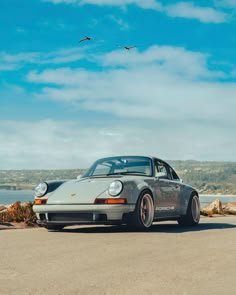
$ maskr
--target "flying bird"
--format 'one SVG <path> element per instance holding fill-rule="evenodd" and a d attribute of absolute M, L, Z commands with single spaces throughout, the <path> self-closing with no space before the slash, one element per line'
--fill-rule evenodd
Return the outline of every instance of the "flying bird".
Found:
<path fill-rule="evenodd" d="M 124 49 L 129 50 L 136 47 L 137 46 L 125 46 Z"/>
<path fill-rule="evenodd" d="M 85 37 L 79 40 L 79 43 L 84 41 L 88 41 L 92 39 L 91 37 L 85 36 Z"/>

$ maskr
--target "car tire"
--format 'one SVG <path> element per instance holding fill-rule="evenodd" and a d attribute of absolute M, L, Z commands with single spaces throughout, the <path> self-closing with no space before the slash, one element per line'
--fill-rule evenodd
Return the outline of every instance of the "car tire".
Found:
<path fill-rule="evenodd" d="M 200 219 L 200 205 L 199 198 L 197 194 L 193 194 L 190 198 L 188 205 L 187 211 L 186 215 L 179 218 L 178 221 L 179 225 L 184 226 L 194 226 L 198 224 Z"/>
<path fill-rule="evenodd" d="M 65 226 L 57 225 L 46 225 L 45 227 L 49 232 L 54 231 L 61 231 L 64 227 Z"/>
<path fill-rule="evenodd" d="M 132 228 L 140 230 L 144 230 L 150 228 L 152 224 L 154 217 L 154 208 L 153 199 L 151 193 L 147 190 L 146 190 L 141 193 L 136 205 L 135 210 L 131 215 L 128 222 L 128 225 Z"/>

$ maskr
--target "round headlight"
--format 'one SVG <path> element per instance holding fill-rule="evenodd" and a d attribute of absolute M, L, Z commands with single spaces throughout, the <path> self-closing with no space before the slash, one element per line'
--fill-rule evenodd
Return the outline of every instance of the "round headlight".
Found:
<path fill-rule="evenodd" d="M 45 195 L 48 189 L 48 186 L 46 182 L 42 182 L 44 183 L 40 183 L 35 189 L 35 196 L 37 197 L 41 197 Z"/>
<path fill-rule="evenodd" d="M 123 183 L 121 181 L 115 180 L 117 181 L 114 181 L 109 185 L 108 192 L 111 196 L 116 196 L 120 194 L 123 188 Z"/>

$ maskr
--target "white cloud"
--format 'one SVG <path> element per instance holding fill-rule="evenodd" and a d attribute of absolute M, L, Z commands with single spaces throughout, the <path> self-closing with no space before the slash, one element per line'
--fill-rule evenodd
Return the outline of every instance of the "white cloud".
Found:
<path fill-rule="evenodd" d="M 50 69 L 39 72 L 33 71 L 28 74 L 27 78 L 29 82 L 45 84 L 41 92 L 34 94 L 39 98 L 49 99 L 66 102 L 73 105 L 77 104 L 80 108 L 92 111 L 109 113 L 121 118 L 145 119 L 176 120 L 213 120 L 217 117 L 226 120 L 234 120 L 233 110 L 236 106 L 235 98 L 236 92 L 236 83 L 222 83 L 215 81 L 216 77 L 223 76 L 222 73 L 210 71 L 207 66 L 207 55 L 187 51 L 182 48 L 153 46 L 144 52 L 134 52 L 134 56 L 126 52 L 117 51 L 99 57 L 97 61 L 104 65 L 103 71 L 92 71 L 81 69 L 60 68 L 54 70 Z"/>
<path fill-rule="evenodd" d="M 36 61 L 36 63 L 41 64 L 60 64 L 74 62 L 81 60 L 85 58 L 84 49 L 76 48 L 69 48 L 67 49 L 61 49 L 50 53 L 42 54 L 41 53 L 40 59 Z"/>
<path fill-rule="evenodd" d="M 236 78 L 236 69 L 234 68 L 231 72 L 231 78 Z"/>
<path fill-rule="evenodd" d="M 9 71 L 22 68 L 26 65 L 31 64 L 45 65 L 48 64 L 63 64 L 67 63 L 76 62 L 80 60 L 85 58 L 84 52 L 85 48 L 81 49 L 82 48 L 69 48 L 67 49 L 61 49 L 50 53 L 30 52 L 13 54 L 9 54 L 4 52 L 0 52 L 0 70 L 5 71 Z"/>
<path fill-rule="evenodd" d="M 167 159 L 235 160 L 235 155 L 236 141 L 235 137 L 229 135 L 227 129 L 221 126 L 220 128 L 205 125 L 200 128 L 194 124 L 182 125 L 176 122 L 175 126 L 167 123 L 165 124 L 148 124 L 149 129 L 137 123 L 127 125 L 126 122 L 115 124 L 110 124 L 106 127 L 85 126 L 80 122 L 62 121 L 44 120 L 32 122 L 22 121 L 0 121 L 0 141 L 5 143 L 0 148 L 0 153 L 1 169 L 28 169 L 32 168 L 36 169 L 55 168 L 85 168 L 92 164 L 93 161 L 100 157 L 125 154 L 139 154 L 152 155 Z"/>
<path fill-rule="evenodd" d="M 44 2 L 51 2 L 55 4 L 65 3 L 66 4 L 71 4 L 78 3 L 81 1 L 79 0 L 41 0 Z"/>
<path fill-rule="evenodd" d="M 36 72 L 38 71 L 32 71 L 28 74 L 27 79 L 31 82 L 41 83 L 45 83 L 61 85 L 76 85 L 79 83 L 81 84 L 86 82 L 90 79 L 92 78 L 90 74 L 91 73 L 87 71 L 82 68 L 77 68 L 76 70 L 72 70 L 69 68 L 59 68 L 61 69 L 49 70 L 51 69 L 43 71 L 40 75 Z"/>
<path fill-rule="evenodd" d="M 236 8 L 236 1 L 234 0 L 215 0 L 215 4 L 226 8 Z"/>
<path fill-rule="evenodd" d="M 137 65 L 147 65 L 152 66 L 156 65 L 161 69 L 163 73 L 168 72 L 174 72 L 185 76 L 190 78 L 197 77 L 222 76 L 223 73 L 209 72 L 207 68 L 207 55 L 197 52 L 188 51 L 183 48 L 179 47 L 163 46 L 152 46 L 142 53 L 135 49 L 131 52 L 124 52 L 124 50 L 118 50 L 96 58 L 105 66 L 112 66 L 137 67 Z"/>
<path fill-rule="evenodd" d="M 163 7 L 162 6 L 159 1 L 153 0 L 144 0 L 146 1 L 140 0 L 83 0 L 79 1 L 80 0 L 76 1 L 83 5 L 84 4 L 91 4 L 103 6 L 105 5 L 114 6 L 124 6 L 134 4 L 142 8 L 149 9 L 154 9 L 159 10 Z"/>
<path fill-rule="evenodd" d="M 196 19 L 204 23 L 219 23 L 226 22 L 228 17 L 226 13 L 222 12 L 210 7 L 205 7 L 195 6 L 194 3 L 188 2 L 176 2 L 178 3 L 172 5 L 166 6 L 165 10 L 166 10 L 167 14 L 172 17 L 179 17 L 192 19 Z"/>
<path fill-rule="evenodd" d="M 13 70 L 17 69 L 17 65 L 13 64 L 9 64 L 4 62 L 0 62 L 0 71 L 15 71 Z"/>
<path fill-rule="evenodd" d="M 0 52 L 0 70 L 5 71 L 12 71 L 18 69 L 25 64 L 34 62 L 37 58 L 38 57 L 38 53 L 20 53 L 12 55 L 4 52 Z"/>
<path fill-rule="evenodd" d="M 1 168 L 67 168 L 86 167 L 97 158 L 118 154 L 151 154 L 167 159 L 231 160 L 235 160 L 236 139 L 233 135 L 236 127 L 236 118 L 234 114 L 236 107 L 236 83 L 219 82 L 217 77 L 224 77 L 222 73 L 208 70 L 208 55 L 200 52 L 192 52 L 183 48 L 166 46 L 153 46 L 140 53 L 137 49 L 129 52 L 120 50 L 92 57 L 91 61 L 98 64 L 98 70 L 82 68 L 68 67 L 29 72 L 26 78 L 28 82 L 37 84 L 38 92 L 28 94 L 41 99 L 46 99 L 64 103 L 67 109 L 81 112 L 86 109 L 88 116 L 85 123 L 81 121 L 62 121 L 44 120 L 32 122 L 0 121 L 0 142 L 5 142 L 0 147 Z M 100 120 L 93 120 L 93 114 L 99 115 Z M 17 88 L 13 91 L 19 93 L 23 90 Z"/>
<path fill-rule="evenodd" d="M 36 59 L 39 58 L 39 54 L 38 53 L 34 53 L 28 52 L 30 53 L 19 53 L 14 55 L 3 53 L 0 54 L 1 59 L 8 63 L 12 63 L 25 62 L 27 61 L 29 63 L 35 62 Z"/>
<path fill-rule="evenodd" d="M 124 6 L 132 4 L 134 4 L 138 6 L 144 8 L 159 9 L 163 6 L 160 3 L 155 0 L 109 0 L 41 0 L 44 2 L 50 2 L 56 4 L 62 4 L 60 3 L 69 4 L 76 4 L 80 5 L 89 4 L 101 6 L 107 5 L 110 6 Z"/>
<path fill-rule="evenodd" d="M 124 30 L 125 31 L 130 29 L 130 28 L 129 24 L 122 19 L 113 15 L 111 15 L 110 14 L 109 19 L 115 23 L 119 26 L 120 30 Z"/>
<path fill-rule="evenodd" d="M 179 76 L 189 79 L 209 78 L 222 77 L 225 75 L 221 72 L 209 71 L 207 67 L 207 61 L 208 55 L 198 52 L 188 51 L 181 47 L 161 46 L 153 46 L 142 52 L 141 52 L 134 48 L 130 53 L 124 50 L 116 50 L 102 55 L 90 56 L 90 60 L 105 68 L 103 72 L 93 72 L 80 68 L 73 70 L 69 68 L 61 68 L 54 70 L 46 70 L 41 73 L 40 74 L 34 71 L 30 72 L 28 76 L 29 81 L 47 83 L 52 83 L 60 85 L 74 85 L 87 83 L 91 79 L 97 81 L 100 76 L 100 80 L 106 80 L 107 76 L 115 73 L 121 75 L 126 74 L 125 69 L 129 69 L 136 73 L 140 71 L 139 67 L 143 67 L 142 71 L 148 68 L 149 69 L 154 71 L 163 78 L 167 74 L 175 74 L 175 79 Z M 122 69 L 117 70 L 117 67 Z"/>
<path fill-rule="evenodd" d="M 56 4 L 62 4 L 60 3 L 69 4 L 73 4 L 82 5 L 89 4 L 101 6 L 113 6 L 124 7 L 131 4 L 134 4 L 141 8 L 146 9 L 150 9 L 158 11 L 166 14 L 171 17 L 178 17 L 190 19 L 195 19 L 201 22 L 206 23 L 220 23 L 227 22 L 229 17 L 226 13 L 216 9 L 213 7 L 197 6 L 192 2 L 181 1 L 176 3 L 172 5 L 165 5 L 164 1 L 148 0 L 42 0 L 45 2 L 50 2 Z M 223 0 L 225 3 L 225 5 L 232 5 L 234 0 Z"/>

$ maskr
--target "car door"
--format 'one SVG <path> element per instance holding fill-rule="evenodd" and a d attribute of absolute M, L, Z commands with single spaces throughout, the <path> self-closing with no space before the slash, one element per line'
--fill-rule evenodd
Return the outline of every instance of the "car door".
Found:
<path fill-rule="evenodd" d="M 155 174 L 154 189 L 156 197 L 154 202 L 155 210 L 155 218 L 173 217 L 178 215 L 179 207 L 180 185 L 177 181 L 173 180 L 171 170 L 168 164 L 160 160 L 155 160 Z"/>
<path fill-rule="evenodd" d="M 176 210 L 175 208 L 176 215 L 180 215 L 181 209 L 181 192 L 184 186 L 180 179 L 176 173 L 173 168 L 168 165 L 171 176 L 172 177 L 171 182 L 174 187 L 175 195 L 176 199 L 175 201 Z"/>

